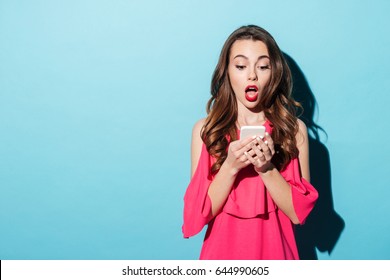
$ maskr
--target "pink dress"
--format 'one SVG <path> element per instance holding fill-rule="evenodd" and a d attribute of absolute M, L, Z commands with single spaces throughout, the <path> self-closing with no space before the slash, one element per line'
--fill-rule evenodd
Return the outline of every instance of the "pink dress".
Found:
<path fill-rule="evenodd" d="M 238 174 L 223 209 L 214 219 L 211 215 L 211 201 L 207 194 L 209 185 L 214 177 L 210 174 L 210 169 L 215 159 L 209 155 L 205 145 L 203 144 L 198 166 L 189 184 L 184 197 L 184 222 L 182 228 L 184 237 L 188 238 L 200 232 L 207 223 L 208 227 L 199 259 L 235 260 L 286 259 L 299 259 L 294 233 L 294 225 L 290 220 L 276 205 L 269 194 L 260 177 L 251 165 L 241 170 Z M 318 197 L 318 193 L 313 186 L 301 177 L 298 158 L 294 158 L 281 174 L 291 186 L 293 204 L 300 223 L 303 224 L 306 218 L 313 208 Z M 266 128 L 270 134 L 271 128 L 267 121 Z"/>

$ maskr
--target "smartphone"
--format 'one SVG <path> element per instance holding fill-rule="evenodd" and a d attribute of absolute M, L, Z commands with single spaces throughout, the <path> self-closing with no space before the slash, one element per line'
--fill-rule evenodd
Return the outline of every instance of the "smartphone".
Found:
<path fill-rule="evenodd" d="M 240 132 L 240 139 L 246 139 L 246 138 L 254 136 L 258 136 L 262 138 L 265 136 L 265 132 L 266 130 L 265 126 L 242 126 Z"/>

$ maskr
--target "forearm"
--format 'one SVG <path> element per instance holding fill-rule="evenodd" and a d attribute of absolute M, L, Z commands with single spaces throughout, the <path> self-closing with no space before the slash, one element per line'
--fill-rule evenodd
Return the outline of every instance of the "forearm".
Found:
<path fill-rule="evenodd" d="M 293 205 L 291 187 L 286 181 L 277 169 L 275 167 L 268 169 L 265 173 L 259 173 L 269 193 L 276 204 L 290 219 L 294 224 L 299 224 L 299 220 L 297 216 Z"/>
<path fill-rule="evenodd" d="M 212 213 L 213 217 L 217 215 L 225 203 L 228 196 L 229 195 L 234 182 L 238 171 L 231 167 L 225 162 L 224 162 L 209 187 L 208 194 L 211 201 L 212 209 Z"/>

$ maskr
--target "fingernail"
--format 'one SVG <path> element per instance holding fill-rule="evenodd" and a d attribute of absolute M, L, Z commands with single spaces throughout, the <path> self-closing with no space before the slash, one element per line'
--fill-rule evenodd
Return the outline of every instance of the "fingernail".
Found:
<path fill-rule="evenodd" d="M 266 144 L 268 144 L 268 141 L 266 140 L 263 142 Z"/>

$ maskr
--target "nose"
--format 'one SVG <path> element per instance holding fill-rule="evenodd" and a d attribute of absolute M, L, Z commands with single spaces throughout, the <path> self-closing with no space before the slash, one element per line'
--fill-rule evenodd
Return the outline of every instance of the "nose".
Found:
<path fill-rule="evenodd" d="M 248 80 L 255 81 L 257 80 L 257 76 L 256 72 L 254 68 L 250 68 L 250 70 L 248 76 Z"/>

